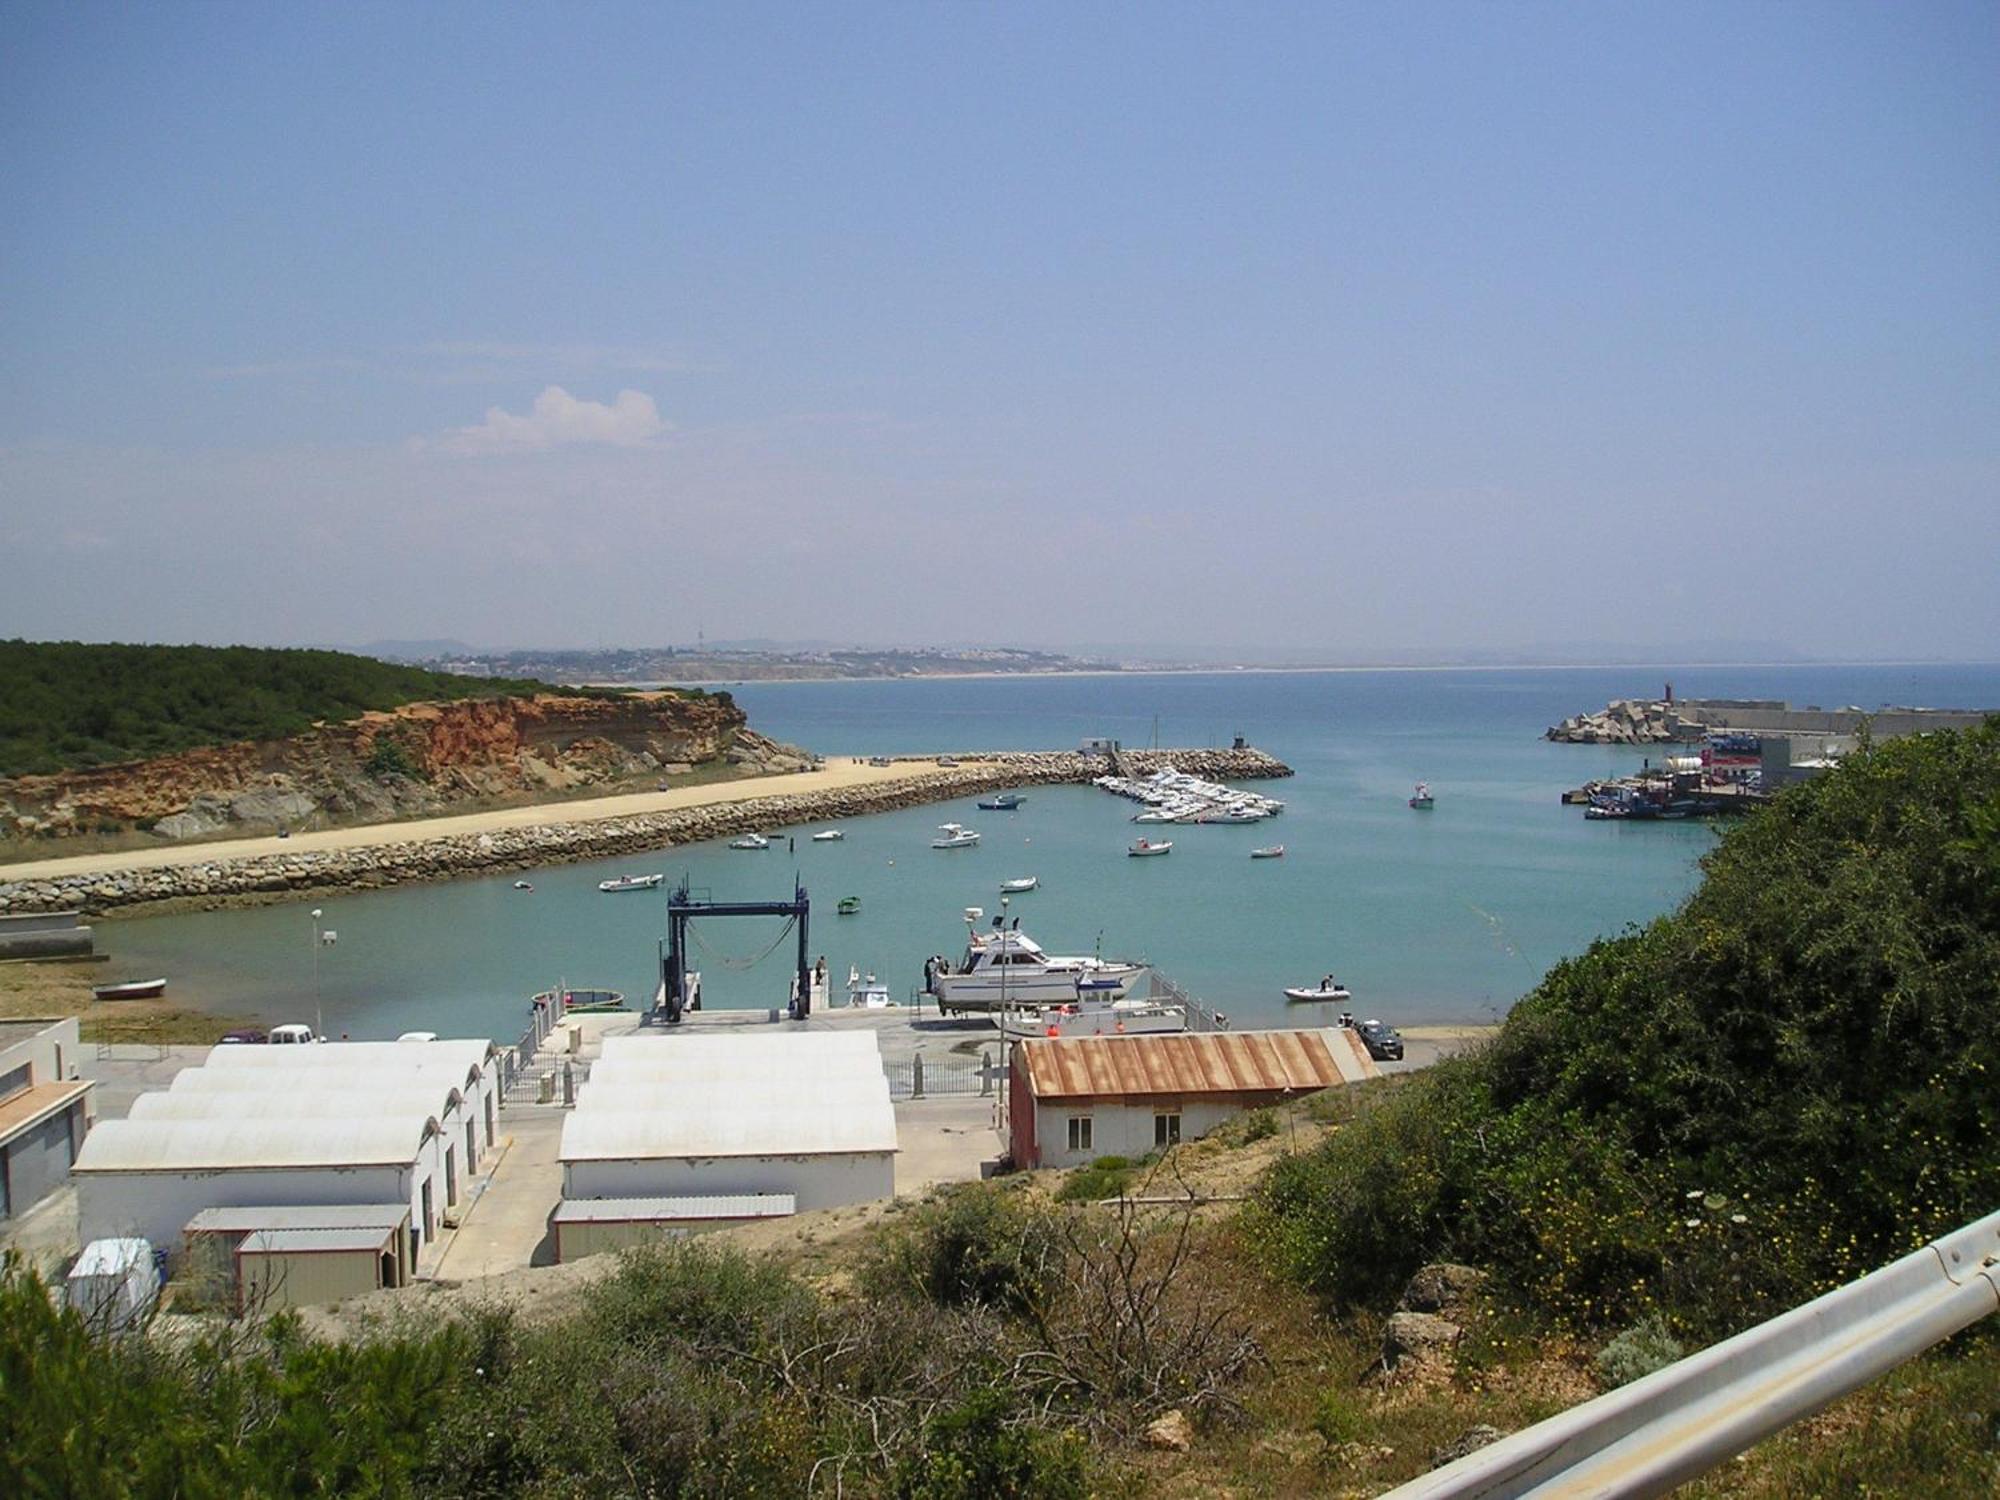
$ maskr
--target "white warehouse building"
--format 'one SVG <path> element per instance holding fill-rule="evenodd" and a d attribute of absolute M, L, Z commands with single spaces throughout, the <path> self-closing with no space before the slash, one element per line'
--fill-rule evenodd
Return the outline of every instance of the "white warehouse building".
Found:
<path fill-rule="evenodd" d="M 868 1201 L 893 1196 L 896 1126 L 875 1035 L 860 1031 L 729 1036 L 611 1037 L 564 1128 L 560 1150 L 566 1200 L 690 1199 L 788 1196 L 800 1211 Z"/>
<path fill-rule="evenodd" d="M 81 1238 L 142 1236 L 161 1246 L 178 1247 L 190 1220 L 206 1209 L 408 1203 L 411 1226 L 410 1265 L 451 1213 L 497 1137 L 498 1051 L 487 1041 L 340 1044 L 304 1047 L 223 1046 L 212 1050 L 201 1067 L 182 1071 L 167 1090 L 139 1097 L 126 1119 L 101 1122 L 89 1135 L 75 1165 Z"/>

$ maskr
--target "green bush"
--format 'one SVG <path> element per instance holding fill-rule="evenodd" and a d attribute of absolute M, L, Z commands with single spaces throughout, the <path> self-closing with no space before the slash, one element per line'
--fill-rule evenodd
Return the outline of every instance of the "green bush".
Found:
<path fill-rule="evenodd" d="M 1047 1211 L 1034 1205 L 1018 1187 L 1004 1184 L 970 1183 L 948 1187 L 910 1212 L 878 1241 L 863 1280 L 875 1292 L 890 1295 L 914 1293 L 941 1307 L 983 1306 L 1018 1312 L 1034 1304 L 1060 1245 L 1059 1231 Z"/>
<path fill-rule="evenodd" d="M 1390 1089 L 1316 1150 L 1277 1164 L 1260 1198 L 1267 1245 L 1302 1280 L 1336 1302 L 1383 1301 L 1424 1261 L 1455 1256 L 1493 1266 L 1526 1305 L 1588 1327 L 1616 1327 L 1658 1310 L 1676 1331 L 1711 1336 L 1764 1318 L 1861 1274 L 1986 1211 L 2000 1196 L 2000 1138 L 1989 1127 L 2000 1048 L 2000 726 L 1902 739 L 1851 757 L 1834 773 L 1791 789 L 1731 830 L 1704 860 L 1704 883 L 1677 912 L 1561 963 L 1516 1008 L 1490 1048 Z"/>
<path fill-rule="evenodd" d="M 1279 1126 L 1275 1111 L 1268 1108 L 1250 1110 L 1244 1117 L 1241 1129 L 1241 1138 L 1245 1145 L 1269 1138 L 1278 1133 Z"/>
<path fill-rule="evenodd" d="M 1674 1338 L 1658 1315 L 1649 1315 L 1612 1338 L 1596 1355 L 1595 1363 L 1601 1377 L 1609 1388 L 1622 1386 L 1678 1362 L 1686 1352 L 1681 1342 Z"/>
<path fill-rule="evenodd" d="M 1124 1195 L 1129 1188 L 1136 1164 L 1120 1155 L 1101 1156 L 1081 1167 L 1074 1169 L 1057 1190 L 1056 1197 L 1061 1202 L 1095 1202 Z"/>
<path fill-rule="evenodd" d="M 1084 1443 L 1074 1434 L 1051 1433 L 1009 1423 L 1007 1404 L 998 1392 L 987 1389 L 933 1420 L 927 1427 L 923 1447 L 899 1463 L 891 1490 L 898 1500 L 1080 1500 L 1088 1493 Z"/>

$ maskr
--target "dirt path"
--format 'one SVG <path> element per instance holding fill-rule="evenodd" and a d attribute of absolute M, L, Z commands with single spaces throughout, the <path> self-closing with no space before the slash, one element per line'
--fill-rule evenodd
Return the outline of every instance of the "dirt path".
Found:
<path fill-rule="evenodd" d="M 933 762 L 899 761 L 884 767 L 844 759 L 819 770 L 588 799 L 530 805 L 387 824 L 374 824 L 295 834 L 288 838 L 264 837 L 198 844 L 170 843 L 158 847 L 0 865 L 0 883 L 179 866 L 280 855 L 386 846 L 456 836 L 470 836 L 552 823 L 582 823 L 783 796 L 835 791 L 902 781 L 937 771 Z"/>

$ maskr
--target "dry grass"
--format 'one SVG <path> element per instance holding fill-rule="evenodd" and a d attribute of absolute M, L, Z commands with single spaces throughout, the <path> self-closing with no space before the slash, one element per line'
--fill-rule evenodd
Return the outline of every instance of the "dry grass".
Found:
<path fill-rule="evenodd" d="M 191 1008 L 166 998 L 110 1002 L 96 1001 L 91 986 L 108 980 L 104 965 L 11 962 L 0 965 L 0 1019 L 80 1017 L 82 1040 L 107 1043 L 208 1044 L 239 1023 L 229 1017 Z"/>

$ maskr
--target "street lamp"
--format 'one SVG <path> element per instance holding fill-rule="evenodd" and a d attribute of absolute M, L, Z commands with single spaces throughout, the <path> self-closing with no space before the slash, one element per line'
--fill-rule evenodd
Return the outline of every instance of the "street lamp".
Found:
<path fill-rule="evenodd" d="M 315 1010 L 315 1022 L 314 1031 L 316 1039 L 324 1041 L 324 1033 L 319 971 L 320 948 L 333 945 L 337 939 L 337 933 L 330 929 L 323 929 L 321 925 L 323 909 L 315 907 L 310 912 L 313 924 L 312 951 Z"/>

